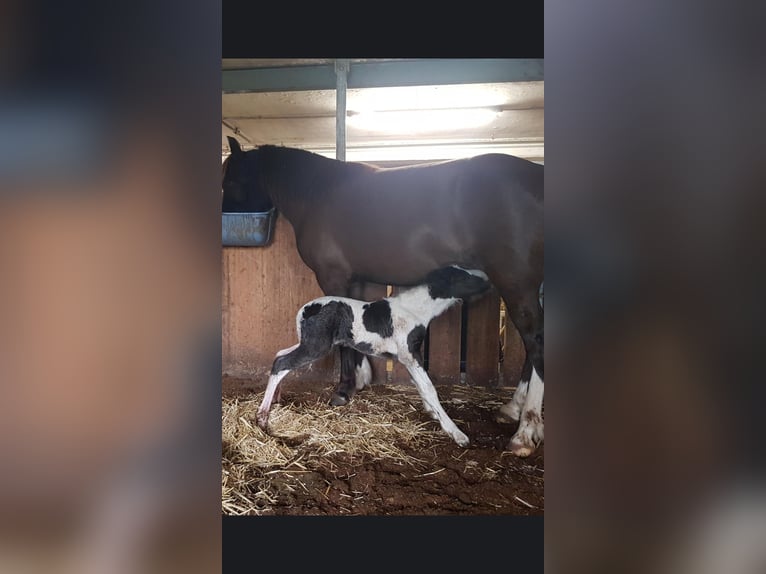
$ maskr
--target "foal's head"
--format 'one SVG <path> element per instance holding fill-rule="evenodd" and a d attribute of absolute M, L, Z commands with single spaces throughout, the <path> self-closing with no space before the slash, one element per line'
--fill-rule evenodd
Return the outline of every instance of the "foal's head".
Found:
<path fill-rule="evenodd" d="M 228 137 L 231 154 L 227 159 L 224 165 L 223 182 L 223 197 L 222 212 L 262 212 L 269 211 L 273 206 L 270 197 L 263 188 L 257 173 L 256 156 L 252 151 L 244 152 L 235 138 Z"/>
<path fill-rule="evenodd" d="M 427 275 L 425 282 L 428 286 L 430 296 L 435 299 L 440 298 L 454 298 L 466 300 L 477 297 L 487 291 L 491 286 L 486 274 L 477 270 L 467 270 L 454 265 L 436 270 Z"/>

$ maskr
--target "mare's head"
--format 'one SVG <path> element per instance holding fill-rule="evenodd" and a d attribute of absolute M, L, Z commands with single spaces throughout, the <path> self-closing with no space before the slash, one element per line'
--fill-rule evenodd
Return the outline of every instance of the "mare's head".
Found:
<path fill-rule="evenodd" d="M 478 270 L 467 270 L 454 265 L 436 270 L 427 275 L 425 282 L 428 286 L 430 296 L 435 299 L 440 298 L 454 298 L 466 300 L 477 297 L 487 291 L 491 286 L 486 274 Z"/>
<path fill-rule="evenodd" d="M 267 212 L 274 206 L 268 194 L 263 188 L 257 172 L 257 155 L 255 151 L 244 152 L 235 138 L 228 137 L 229 145 L 231 153 L 224 163 L 223 170 L 223 179 L 222 183 L 223 193 L 222 212 Z"/>

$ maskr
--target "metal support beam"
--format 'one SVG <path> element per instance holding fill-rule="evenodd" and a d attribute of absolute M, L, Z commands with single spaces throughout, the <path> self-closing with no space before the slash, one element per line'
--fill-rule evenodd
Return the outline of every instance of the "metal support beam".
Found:
<path fill-rule="evenodd" d="M 347 75 L 349 70 L 349 59 L 339 59 L 335 61 L 336 87 L 336 160 L 346 161 L 346 114 Z"/>
<path fill-rule="evenodd" d="M 369 62 L 351 63 L 347 76 L 349 89 L 403 86 L 514 82 L 527 81 L 544 81 L 543 59 L 422 59 L 381 62 Z M 337 77 L 331 64 L 323 65 L 258 68 L 222 70 L 222 89 L 224 93 L 253 92 L 274 92 L 336 89 Z"/>

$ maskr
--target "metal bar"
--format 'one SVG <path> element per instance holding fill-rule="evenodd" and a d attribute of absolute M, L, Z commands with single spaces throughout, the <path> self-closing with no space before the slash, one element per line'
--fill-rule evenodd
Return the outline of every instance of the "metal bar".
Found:
<path fill-rule="evenodd" d="M 313 66 L 300 66 L 230 70 L 222 70 L 222 91 L 226 93 L 249 92 L 270 92 L 316 90 L 321 89 L 335 89 L 335 75 L 332 65 L 315 65 Z"/>
<path fill-rule="evenodd" d="M 253 144 L 252 139 L 247 136 L 239 127 L 232 124 L 224 119 L 221 123 L 230 130 L 236 136 L 245 139 L 248 143 Z"/>
<path fill-rule="evenodd" d="M 336 85 L 336 160 L 346 161 L 346 105 L 347 85 L 349 66 L 349 59 L 339 59 L 335 61 Z"/>
<path fill-rule="evenodd" d="M 544 59 L 422 59 L 397 61 L 350 63 L 347 88 L 351 89 L 400 86 L 517 82 L 522 81 L 542 81 L 544 77 Z M 251 92 L 271 92 L 317 90 L 331 90 L 336 88 L 337 81 L 333 65 L 322 65 L 240 69 L 222 71 L 222 89 L 224 93 Z"/>

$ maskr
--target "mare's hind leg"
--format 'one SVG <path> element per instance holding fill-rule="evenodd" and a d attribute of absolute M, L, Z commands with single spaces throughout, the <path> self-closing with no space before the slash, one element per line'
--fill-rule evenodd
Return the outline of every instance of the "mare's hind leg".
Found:
<path fill-rule="evenodd" d="M 290 371 L 304 366 L 326 355 L 333 347 L 329 340 L 324 344 L 313 344 L 310 349 L 302 343 L 278 352 L 272 367 L 271 373 L 263 399 L 256 416 L 258 426 L 266 432 L 268 428 L 268 419 L 274 397 L 279 395 L 281 381 Z"/>
<path fill-rule="evenodd" d="M 522 370 L 519 383 L 515 391 L 511 400 L 500 408 L 497 414 L 497 418 L 498 422 L 518 422 L 520 418 L 527 396 L 529 383 L 532 375 L 532 364 L 528 357 L 525 360 Z"/>
<path fill-rule="evenodd" d="M 512 400 L 501 409 L 501 413 L 506 415 L 510 418 L 519 420 L 519 427 L 507 447 L 517 456 L 524 457 L 531 455 L 544 437 L 544 426 L 542 416 L 544 385 L 543 381 L 544 325 L 543 312 L 539 305 L 536 290 L 531 290 L 523 297 L 513 297 L 510 291 L 501 291 L 511 319 L 521 335 L 527 354 L 521 382 Z"/>
<path fill-rule="evenodd" d="M 529 384 L 529 388 L 524 406 L 523 406 L 518 429 L 510 441 L 508 448 L 516 455 L 522 457 L 529 456 L 544 439 L 544 427 L 542 417 L 542 412 L 544 384 L 537 372 L 533 367 L 532 376 Z"/>

